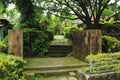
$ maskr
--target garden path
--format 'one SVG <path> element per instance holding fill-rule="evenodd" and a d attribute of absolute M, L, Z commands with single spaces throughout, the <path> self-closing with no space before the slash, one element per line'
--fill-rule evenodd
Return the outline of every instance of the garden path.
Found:
<path fill-rule="evenodd" d="M 62 46 L 67 45 L 72 45 L 72 43 L 69 39 L 65 38 L 64 39 L 64 35 L 55 35 L 54 38 L 55 39 L 50 42 L 50 45 L 64 45 Z"/>
<path fill-rule="evenodd" d="M 78 80 L 76 79 L 72 79 L 75 77 L 69 77 L 69 72 L 74 72 L 74 71 L 76 72 L 81 67 L 86 64 L 86 63 L 72 57 L 63 57 L 61 58 L 32 58 L 26 59 L 27 63 L 24 67 L 24 73 L 29 76 L 34 76 L 34 74 L 45 75 L 47 74 L 49 76 L 45 76 L 41 77 L 38 79 L 36 80 Z"/>
<path fill-rule="evenodd" d="M 30 58 L 26 59 L 27 63 L 24 67 L 24 71 L 26 75 L 27 74 L 29 76 L 34 76 L 34 74 L 43 74 L 47 75 L 45 74 L 51 75 L 50 77 L 48 76 L 49 77 L 44 77 L 44 76 L 37 79 L 37 80 L 41 79 L 39 80 L 78 80 L 74 77 L 70 77 L 68 73 L 70 72 L 74 72 L 74 71 L 76 72 L 79 68 L 80 70 L 80 67 L 86 64 L 86 63 L 72 57 L 59 57 L 55 58 L 56 57 L 52 58 Z M 68 39 L 63 37 L 65 36 L 61 35 L 55 35 L 54 38 L 54 40 L 50 42 L 50 45 L 70 46 L 72 45 L 72 42 Z"/>

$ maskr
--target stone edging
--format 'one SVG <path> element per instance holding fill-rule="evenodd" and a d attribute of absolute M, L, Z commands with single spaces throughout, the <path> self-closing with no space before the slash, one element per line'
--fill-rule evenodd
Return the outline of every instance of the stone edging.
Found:
<path fill-rule="evenodd" d="M 120 80 L 120 72 L 110 72 L 97 74 L 86 74 L 84 73 L 80 70 L 78 70 L 77 73 L 78 77 L 82 78 L 82 80 Z"/>

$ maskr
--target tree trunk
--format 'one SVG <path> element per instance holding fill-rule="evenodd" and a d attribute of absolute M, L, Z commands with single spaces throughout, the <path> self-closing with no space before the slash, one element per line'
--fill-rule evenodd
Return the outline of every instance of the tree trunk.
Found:
<path fill-rule="evenodd" d="M 93 26 L 91 21 L 86 21 L 85 25 L 86 23 L 86 29 L 93 29 Z"/>

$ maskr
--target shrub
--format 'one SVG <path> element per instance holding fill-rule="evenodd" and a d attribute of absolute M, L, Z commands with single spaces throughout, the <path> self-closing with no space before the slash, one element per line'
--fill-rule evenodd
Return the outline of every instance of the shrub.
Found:
<path fill-rule="evenodd" d="M 120 58 L 120 52 L 116 52 L 111 54 L 104 53 L 100 53 L 96 55 L 91 54 L 86 57 L 86 60 L 89 61 L 92 59 L 94 61 L 101 61 L 99 60 L 103 58 L 107 59 L 110 58 L 108 59 L 113 58 Z"/>
<path fill-rule="evenodd" d="M 0 80 L 17 80 L 21 77 L 19 76 L 22 76 L 23 65 L 25 64 L 25 61 L 22 59 L 21 58 L 10 55 L 7 55 L 3 53 L 0 53 Z"/>
<path fill-rule="evenodd" d="M 96 55 L 91 54 L 86 57 L 86 60 L 91 62 L 89 62 L 90 64 L 90 66 L 88 66 L 84 67 L 84 71 L 86 72 L 97 73 L 107 72 L 110 71 L 108 72 L 112 71 L 116 71 L 120 70 L 120 61 L 119 63 L 120 59 L 120 52 L 116 52 L 118 53 L 109 54 L 103 53 L 105 54 L 100 54 L 100 53 Z M 91 72 L 90 70 L 91 68 Z"/>
<path fill-rule="evenodd" d="M 32 49 L 33 55 L 39 56 L 40 57 L 42 55 L 47 53 L 48 51 L 48 44 L 46 40 L 45 36 L 40 36 L 43 38 L 35 38 L 35 40 L 32 44 Z"/>
<path fill-rule="evenodd" d="M 49 30 L 45 31 L 45 32 L 48 37 L 48 41 L 49 41 L 53 40 L 54 36 L 54 35 L 53 31 Z"/>
<path fill-rule="evenodd" d="M 41 53 L 42 55 L 48 52 L 48 36 L 46 32 L 44 31 L 33 29 L 25 29 L 24 32 L 24 57 L 41 57 Z"/>
<path fill-rule="evenodd" d="M 116 23 L 112 24 L 107 23 L 103 25 L 103 29 L 102 29 L 104 33 L 119 33 L 120 31 L 120 23 Z"/>
<path fill-rule="evenodd" d="M 113 37 L 107 36 L 106 35 L 102 37 L 102 51 L 105 52 L 115 52 L 120 51 L 120 41 Z"/>
<path fill-rule="evenodd" d="M 65 27 L 64 30 L 64 36 L 67 38 L 72 39 L 72 34 L 76 31 L 83 30 L 83 28 L 78 28 L 77 26 L 74 26 L 70 27 Z"/>
<path fill-rule="evenodd" d="M 54 35 L 58 35 L 62 34 L 62 28 L 60 24 L 57 25 L 53 27 L 55 28 L 53 29 L 54 31 Z"/>
<path fill-rule="evenodd" d="M 6 52 L 7 50 L 7 45 L 3 42 L 0 41 L 0 52 Z"/>

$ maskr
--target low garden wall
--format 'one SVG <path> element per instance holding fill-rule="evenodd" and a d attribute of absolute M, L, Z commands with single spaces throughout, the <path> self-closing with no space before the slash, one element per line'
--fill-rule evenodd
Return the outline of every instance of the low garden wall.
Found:
<path fill-rule="evenodd" d="M 79 70 L 78 71 L 77 73 L 78 77 L 82 78 L 82 80 L 120 80 L 120 72 L 109 72 L 105 73 L 93 74 L 86 74 Z"/>

